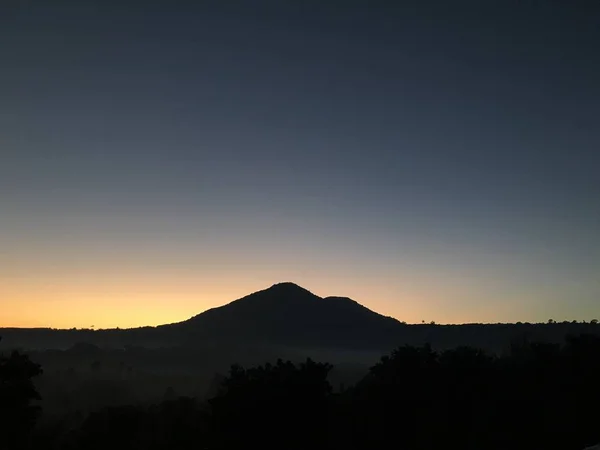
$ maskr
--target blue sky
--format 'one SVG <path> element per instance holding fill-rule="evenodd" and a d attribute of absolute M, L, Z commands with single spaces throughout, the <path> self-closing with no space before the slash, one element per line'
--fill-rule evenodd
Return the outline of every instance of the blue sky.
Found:
<path fill-rule="evenodd" d="M 588 2 L 368 2 L 284 2 L 211 2 L 177 7 L 169 2 L 29 2 L 8 2 L 0 7 L 0 261 L 1 270 L 0 307 L 13 312 L 0 325 L 86 326 L 91 319 L 107 326 L 128 326 L 176 321 L 280 281 L 294 281 L 321 295 L 344 295 L 400 320 L 449 322 L 590 319 L 600 314 L 600 238 L 600 155 L 600 72 L 598 8 Z"/>

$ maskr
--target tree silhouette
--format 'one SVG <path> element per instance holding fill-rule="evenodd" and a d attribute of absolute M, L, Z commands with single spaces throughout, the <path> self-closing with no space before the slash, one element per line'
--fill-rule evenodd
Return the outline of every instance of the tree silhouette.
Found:
<path fill-rule="evenodd" d="M 214 381 L 213 397 L 208 403 L 192 398 L 177 398 L 174 389 L 168 389 L 164 399 L 153 406 L 136 401 L 129 406 L 95 407 L 69 423 L 36 427 L 31 449 L 91 450 L 108 448 L 135 450 L 185 450 L 194 448 L 227 449 L 252 448 L 291 450 L 317 448 L 426 450 L 444 448 L 501 450 L 510 449 L 580 450 L 600 442 L 600 382 L 600 336 L 590 335 L 569 336 L 564 343 L 534 341 L 526 337 L 513 341 L 509 351 L 496 355 L 471 347 L 436 349 L 429 345 L 399 347 L 379 361 L 359 383 L 333 394 L 328 378 L 332 366 L 308 360 L 300 364 L 282 360 L 247 369 L 238 365 L 232 366 L 227 376 L 217 376 Z M 0 359 L 0 450 L 23 450 L 28 444 L 37 411 L 34 402 L 39 397 L 31 380 L 42 371 L 24 355 L 16 352 Z M 123 402 L 126 393 L 96 382 L 93 387 L 99 398 Z"/>
<path fill-rule="evenodd" d="M 0 443 L 0 447 L 12 450 L 26 447 L 40 410 L 41 409 L 32 403 L 40 398 L 32 379 L 42 374 L 41 366 L 30 361 L 28 356 L 14 350 L 9 356 L 0 355 L 0 420 L 3 430 Z"/>
<path fill-rule="evenodd" d="M 232 366 L 228 377 L 223 381 L 221 393 L 211 400 L 214 429 L 214 448 L 234 448 L 251 447 L 291 449 L 312 448 L 320 445 L 326 434 L 328 403 L 332 390 L 326 377 L 333 366 L 325 363 L 316 363 L 309 359 L 298 366 L 288 361 L 278 360 L 276 364 L 268 364 L 247 370 L 238 365 Z"/>
<path fill-rule="evenodd" d="M 429 438 L 433 438 L 435 434 L 428 432 L 427 427 L 432 419 L 429 414 L 434 412 L 432 405 L 438 397 L 438 354 L 427 344 L 421 347 L 402 346 L 393 351 L 390 356 L 384 356 L 379 363 L 372 367 L 368 376 L 357 386 L 353 403 L 354 412 L 352 428 L 356 434 L 353 440 L 356 448 L 388 448 L 392 442 L 400 448 L 420 448 L 419 445 L 427 446 Z"/>

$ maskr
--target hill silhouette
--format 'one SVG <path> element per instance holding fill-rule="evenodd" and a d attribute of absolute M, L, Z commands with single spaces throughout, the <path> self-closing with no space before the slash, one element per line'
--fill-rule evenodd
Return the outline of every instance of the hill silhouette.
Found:
<path fill-rule="evenodd" d="M 196 342 L 200 339 L 217 340 L 221 342 L 267 343 L 271 345 L 302 347 L 352 348 L 356 349 L 378 347 L 396 343 L 402 324 L 398 320 L 381 315 L 348 298 L 340 297 L 321 297 L 291 282 L 277 283 L 267 289 L 256 292 L 223 306 L 211 309 L 186 321 L 161 327 L 177 333 L 184 333 Z"/>
<path fill-rule="evenodd" d="M 213 308 L 182 322 L 154 327 L 99 330 L 81 329 L 61 330 L 46 328 L 30 329 L 0 328 L 0 334 L 5 338 L 0 346 L 6 349 L 18 348 L 31 349 L 68 349 L 79 343 L 106 348 L 123 349 L 129 347 L 156 349 L 185 347 L 186 351 L 203 352 L 213 355 L 247 355 L 260 353 L 267 348 L 282 356 L 291 350 L 331 360 L 329 350 L 348 352 L 348 361 L 356 361 L 360 352 L 365 357 L 372 351 L 388 351 L 400 344 L 419 345 L 430 343 L 434 348 L 445 349 L 460 346 L 473 346 L 495 352 L 505 352 L 513 341 L 536 340 L 559 343 L 568 335 L 589 334 L 600 334 L 600 326 L 596 320 L 585 322 L 568 321 L 558 322 L 552 320 L 542 323 L 517 323 L 437 325 L 433 323 L 406 324 L 396 319 L 379 314 L 346 297 L 320 297 L 306 289 L 290 282 L 282 282 L 219 307 Z M 86 347 L 80 345 L 71 352 L 87 353 Z"/>

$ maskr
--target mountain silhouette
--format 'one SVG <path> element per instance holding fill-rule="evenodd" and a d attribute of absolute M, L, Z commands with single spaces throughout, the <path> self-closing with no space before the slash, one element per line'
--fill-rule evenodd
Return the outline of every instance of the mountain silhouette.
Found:
<path fill-rule="evenodd" d="M 381 315 L 348 298 L 340 297 L 320 297 L 305 289 L 291 282 L 277 283 L 269 288 L 249 295 L 223 306 L 208 310 L 184 322 L 165 326 L 172 331 L 186 334 L 195 341 L 252 343 L 309 348 L 317 346 L 321 348 L 373 348 L 395 342 L 404 326 L 398 320 Z"/>
<path fill-rule="evenodd" d="M 239 362 L 244 355 L 260 354 L 264 350 L 278 356 L 294 353 L 305 355 L 351 354 L 347 361 L 354 361 L 359 353 L 364 356 L 373 352 L 386 352 L 402 344 L 421 345 L 428 343 L 440 350 L 460 346 L 474 346 L 496 352 L 505 352 L 511 342 L 530 341 L 563 342 L 566 335 L 600 334 L 600 326 L 596 321 L 586 322 L 437 325 L 433 323 L 407 325 L 393 318 L 381 315 L 348 298 L 342 297 L 320 297 L 294 283 L 286 282 L 276 284 L 267 289 L 253 293 L 226 305 L 208 310 L 183 322 L 155 327 L 99 330 L 59 330 L 47 328 L 33 329 L 0 329 L 0 333 L 5 339 L 0 343 L 4 348 L 53 349 L 68 349 L 79 343 L 70 353 L 98 352 L 97 348 L 170 348 L 185 347 L 188 354 L 209 355 L 214 358 L 220 357 L 230 363 L 232 354 Z M 81 344 L 94 346 L 88 348 Z M 331 360 L 329 356 L 322 357 Z"/>

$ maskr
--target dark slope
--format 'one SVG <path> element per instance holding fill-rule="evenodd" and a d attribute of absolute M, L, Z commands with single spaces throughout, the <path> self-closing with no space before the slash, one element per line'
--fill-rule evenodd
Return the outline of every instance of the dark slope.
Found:
<path fill-rule="evenodd" d="M 272 345 L 303 347 L 317 347 L 364 349 L 381 347 L 395 343 L 403 329 L 403 325 L 395 319 L 383 316 L 374 312 L 354 301 L 347 298 L 335 297 L 322 298 L 301 287 L 291 283 L 279 283 L 265 290 L 254 293 L 221 307 L 211 309 L 184 322 L 167 326 L 171 332 L 185 333 L 189 339 L 218 342 L 261 343 Z"/>
<path fill-rule="evenodd" d="M 335 297 L 322 298 L 292 283 L 280 283 L 220 307 L 209 310 L 184 322 L 157 327 L 115 330 L 0 329 L 0 335 L 4 338 L 0 344 L 1 348 L 66 349 L 81 341 L 107 348 L 122 348 L 128 346 L 151 348 L 170 348 L 184 345 L 189 353 L 227 357 L 227 363 L 232 362 L 230 355 L 234 352 L 244 355 L 268 349 L 277 357 L 290 350 L 308 351 L 310 355 L 326 355 L 329 350 L 349 352 L 370 351 L 387 352 L 400 344 L 421 345 L 429 341 L 435 348 L 449 348 L 463 345 L 479 347 L 496 352 L 506 351 L 510 341 L 526 339 L 562 343 L 565 336 L 585 333 L 600 334 L 600 325 L 592 322 L 585 323 L 517 324 L 404 325 L 392 318 L 382 316 L 347 298 Z"/>

